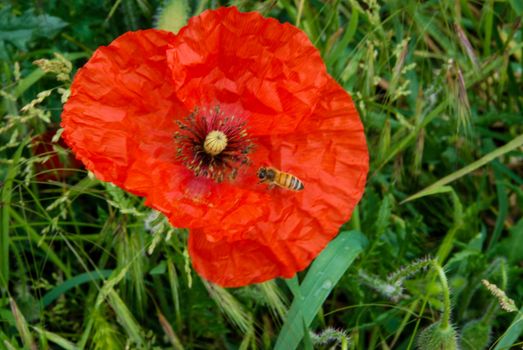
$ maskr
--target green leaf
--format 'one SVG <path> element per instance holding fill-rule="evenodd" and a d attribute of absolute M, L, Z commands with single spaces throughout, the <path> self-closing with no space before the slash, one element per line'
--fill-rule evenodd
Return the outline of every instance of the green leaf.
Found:
<path fill-rule="evenodd" d="M 523 218 L 521 218 L 516 224 L 509 229 L 509 235 L 497 244 L 496 251 L 497 254 L 505 256 L 508 260 L 508 263 L 511 264 L 516 265 L 518 262 L 523 260 L 523 249 L 520 248 L 523 246 Z"/>
<path fill-rule="evenodd" d="M 518 16 L 519 16 L 523 15 L 523 2 L 520 0 L 509 0 L 510 3 Z"/>
<path fill-rule="evenodd" d="M 309 327 L 319 309 L 339 280 L 366 245 L 368 241 L 363 234 L 357 231 L 343 231 L 332 241 L 316 259 L 311 266 L 304 280 L 299 289 L 298 297 L 295 297 L 287 315 L 285 322 L 279 335 L 275 347 L 276 350 L 291 350 L 297 347 L 304 336 L 305 327 Z"/>
<path fill-rule="evenodd" d="M 518 313 L 509 328 L 505 332 L 502 336 L 494 349 L 495 350 L 506 350 L 510 349 L 515 342 L 516 342 L 523 331 L 523 307 Z"/>
<path fill-rule="evenodd" d="M 10 6 L 7 6 L 0 11 L 0 59 L 8 59 L 6 42 L 8 42 L 20 50 L 27 50 L 27 45 L 33 40 L 40 38 L 51 38 L 59 32 L 63 28 L 69 24 L 59 18 L 45 14 L 36 15 L 33 9 L 29 9 L 19 16 L 14 16 Z"/>
<path fill-rule="evenodd" d="M 0 323 L 4 323 L 4 325 L 10 324 L 8 325 L 14 326 L 16 325 L 14 317 L 11 311 L 12 310 L 5 309 L 1 308 L 3 309 L 0 309 Z"/>
<path fill-rule="evenodd" d="M 160 263 L 149 271 L 149 274 L 154 275 L 161 275 L 165 273 L 167 268 L 166 265 L 166 261 L 164 260 L 163 259 Z"/>
<path fill-rule="evenodd" d="M 79 285 L 96 280 L 108 278 L 114 270 L 101 270 L 99 271 L 94 271 L 83 273 L 72 278 L 67 280 L 54 288 L 44 295 L 42 299 L 43 306 L 45 307 L 49 305 L 61 295 L 73 288 Z"/>

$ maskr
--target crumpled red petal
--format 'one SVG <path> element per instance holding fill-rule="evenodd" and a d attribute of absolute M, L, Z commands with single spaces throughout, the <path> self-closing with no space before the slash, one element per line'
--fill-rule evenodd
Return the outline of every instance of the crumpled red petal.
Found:
<path fill-rule="evenodd" d="M 187 113 L 175 95 L 171 82 L 164 77 L 169 74 L 165 54 L 168 42 L 175 36 L 171 33 L 153 30 L 126 33 L 113 42 L 109 47 L 102 47 L 97 50 L 86 65 L 77 73 L 71 88 L 71 94 L 62 114 L 63 137 L 77 156 L 99 179 L 113 183 L 139 195 L 145 195 L 152 189 L 145 179 L 140 182 L 131 170 L 135 164 L 150 160 L 152 168 L 159 162 L 174 162 L 172 135 L 177 128 L 173 116 Z"/>
<path fill-rule="evenodd" d="M 175 122 L 190 114 L 176 96 L 170 76 L 170 71 L 166 61 L 167 43 L 173 40 L 174 34 L 156 30 L 146 30 L 127 33 L 118 38 L 107 47 L 100 47 L 85 66 L 77 73 L 71 88 L 71 96 L 64 108 L 62 116 L 63 137 L 80 160 L 100 179 L 111 182 L 135 194 L 146 197 L 146 204 L 166 214 L 174 226 L 191 228 L 221 226 L 225 217 L 232 215 L 241 206 L 254 208 L 259 213 L 258 205 L 268 194 L 250 190 L 251 185 L 256 183 L 255 173 L 248 174 L 242 173 L 236 184 L 228 183 L 217 184 L 209 180 L 197 178 L 176 159 L 176 145 L 172 137 L 178 128 Z M 246 224 L 253 219 L 248 215 L 243 219 L 238 219 L 237 224 Z"/>
<path fill-rule="evenodd" d="M 194 267 L 205 278 L 223 286 L 234 287 L 260 282 L 276 277 L 290 277 L 307 266 L 337 233 L 341 225 L 347 221 L 363 193 L 368 169 L 368 153 L 363 128 L 350 96 L 330 77 L 329 82 L 321 95 L 319 103 L 311 116 L 292 134 L 271 136 L 259 140 L 268 153 L 267 159 L 271 159 L 273 165 L 299 177 L 305 183 L 305 191 L 294 192 L 278 189 L 270 190 L 270 201 L 258 205 L 268 205 L 271 212 L 261 220 L 255 220 L 242 230 L 238 227 L 236 233 L 193 230 L 189 236 L 189 248 Z"/>
<path fill-rule="evenodd" d="M 267 280 L 279 276 L 289 277 L 306 267 L 336 234 L 340 226 L 349 219 L 353 209 L 363 193 L 368 166 L 368 156 L 363 128 L 350 97 L 327 73 L 319 55 L 304 33 L 291 25 L 264 18 L 255 13 L 240 13 L 234 7 L 203 12 L 176 35 L 154 29 L 124 34 L 108 46 L 99 48 L 74 79 L 71 97 L 64 108 L 62 125 L 65 139 L 77 156 L 100 179 L 111 182 L 133 193 L 146 197 L 146 204 L 164 213 L 174 226 L 190 228 L 189 247 L 195 269 L 204 277 L 223 286 L 238 286 Z M 209 179 L 197 177 L 176 159 L 177 146 L 172 137 L 178 129 L 176 121 L 185 118 L 194 107 L 207 107 L 217 103 L 225 110 L 241 110 L 247 119 L 247 128 L 255 147 L 250 157 L 252 163 L 232 182 L 216 183 Z M 305 183 L 305 190 L 298 192 L 258 184 L 256 172 L 260 166 L 272 166 L 295 175 Z"/>
<path fill-rule="evenodd" d="M 325 67 L 318 51 L 312 44 L 304 32 L 289 24 L 282 24 L 274 19 L 264 18 L 257 12 L 240 13 L 235 7 L 205 12 L 191 19 L 186 27 L 182 28 L 171 44 L 171 48 L 167 53 L 177 95 L 190 110 L 197 106 L 216 103 L 238 105 L 251 116 L 249 126 L 252 135 L 257 135 L 293 132 L 297 124 L 311 114 L 320 97 L 322 88 L 328 81 Z"/>

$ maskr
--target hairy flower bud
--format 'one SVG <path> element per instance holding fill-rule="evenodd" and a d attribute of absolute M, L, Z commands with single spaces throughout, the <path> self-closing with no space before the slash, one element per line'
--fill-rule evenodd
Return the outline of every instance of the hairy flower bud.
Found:
<path fill-rule="evenodd" d="M 458 348 L 457 333 L 453 326 L 449 323 L 446 327 L 442 326 L 441 320 L 431 325 L 422 331 L 419 335 L 417 343 L 418 343 L 418 349 L 423 350 L 457 350 Z"/>

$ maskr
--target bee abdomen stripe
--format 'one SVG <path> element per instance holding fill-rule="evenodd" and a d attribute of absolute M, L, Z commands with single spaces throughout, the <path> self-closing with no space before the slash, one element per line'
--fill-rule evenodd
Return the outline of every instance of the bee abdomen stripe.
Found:
<path fill-rule="evenodd" d="M 293 176 L 290 176 L 290 182 L 289 187 L 290 189 L 295 190 L 297 185 L 297 178 Z"/>
<path fill-rule="evenodd" d="M 294 190 L 299 191 L 303 189 L 304 188 L 303 183 L 299 179 L 295 177 L 294 180 L 295 181 L 293 187 Z"/>

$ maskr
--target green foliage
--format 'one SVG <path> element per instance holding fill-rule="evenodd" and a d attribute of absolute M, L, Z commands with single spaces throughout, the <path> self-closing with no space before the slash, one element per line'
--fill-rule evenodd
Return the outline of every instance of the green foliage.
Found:
<path fill-rule="evenodd" d="M 464 325 L 462 330 L 460 339 L 461 349 L 466 350 L 481 350 L 486 349 L 491 339 L 491 327 L 489 323 L 482 320 L 473 320 Z"/>
<path fill-rule="evenodd" d="M 9 300 L 11 308 L 12 313 L 16 324 L 17 329 L 20 335 L 25 348 L 33 350 L 36 350 L 37 348 L 32 335 L 29 329 L 29 326 L 24 316 L 21 312 L 16 303 L 14 299 L 10 298 Z"/>
<path fill-rule="evenodd" d="M 104 308 L 96 308 L 91 312 L 90 319 L 93 323 L 92 348 L 98 350 L 102 350 L 109 349 L 107 350 L 120 349 L 123 347 L 122 340 L 119 334 L 119 331 L 116 325 L 111 321 L 107 320 L 106 316 L 106 312 Z"/>
<path fill-rule="evenodd" d="M 511 348 L 514 343 L 520 338 L 523 331 L 523 309 L 521 309 L 505 332 L 496 343 L 494 350 L 502 350 Z"/>
<path fill-rule="evenodd" d="M 8 59 L 8 44 L 14 45 L 18 50 L 28 50 L 28 44 L 36 39 L 41 38 L 51 39 L 62 29 L 67 26 L 66 22 L 59 18 L 45 14 L 36 14 L 34 9 L 29 9 L 19 16 L 14 16 L 11 6 L 6 6 L 0 9 L 0 59 Z"/>
<path fill-rule="evenodd" d="M 361 252 L 366 244 L 366 239 L 361 233 L 354 231 L 349 232 L 343 231 L 336 237 L 313 263 L 310 268 L 309 273 L 300 286 L 291 287 L 293 290 L 294 300 L 287 314 L 286 319 L 276 343 L 275 349 L 292 349 L 296 348 L 304 335 L 304 330 L 308 328 L 323 303 L 338 281 L 355 259 Z"/>
<path fill-rule="evenodd" d="M 500 308 L 498 297 L 519 308 L 523 299 L 523 200 L 522 139 L 523 33 L 521 29 L 522 2 L 514 0 L 463 1 L 318 1 L 267 0 L 197 1 L 127 0 L 99 1 L 18 1 L 0 8 L 0 348 L 83 349 L 217 349 L 328 348 L 413 350 L 417 345 L 455 349 L 458 340 L 463 349 L 493 348 L 499 350 L 522 344 L 523 310 L 509 313 Z M 187 252 L 187 231 L 169 226 L 164 217 L 144 206 L 142 199 L 99 181 L 83 169 L 66 165 L 67 177 L 42 179 L 48 171 L 42 166 L 54 153 L 38 153 L 33 146 L 34 137 L 49 131 L 54 137 L 50 147 L 65 160 L 69 152 L 58 144 L 61 104 L 67 99 L 72 76 L 98 46 L 105 45 L 127 30 L 157 26 L 176 32 L 189 17 L 205 9 L 228 4 L 294 24 L 304 30 L 322 54 L 328 71 L 352 96 L 363 120 L 372 161 L 365 196 L 340 235 L 311 267 L 292 280 L 228 290 L 204 282 L 192 271 Z M 482 279 L 497 287 L 485 289 Z"/>

